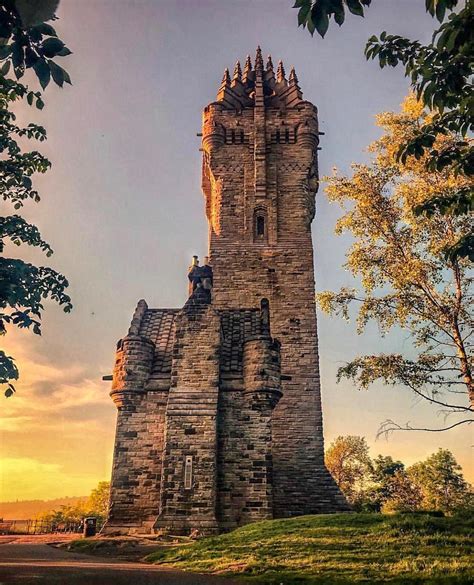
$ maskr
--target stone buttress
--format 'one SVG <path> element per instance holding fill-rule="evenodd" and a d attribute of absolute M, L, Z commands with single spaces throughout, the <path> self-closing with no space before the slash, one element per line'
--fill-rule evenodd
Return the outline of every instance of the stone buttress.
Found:
<path fill-rule="evenodd" d="M 232 78 L 226 69 L 216 100 L 205 108 L 203 115 L 202 145 L 203 157 L 202 183 L 209 226 L 209 254 L 202 267 L 195 256 L 189 271 L 189 298 L 183 309 L 149 309 L 145 301 L 139 301 L 127 336 L 118 343 L 111 395 L 118 409 L 109 517 L 103 532 L 160 531 L 209 534 L 261 519 L 345 510 L 349 507 L 324 465 L 324 456 L 311 225 L 315 212 L 315 196 L 318 186 L 317 154 L 319 139 L 317 108 L 303 99 L 294 68 L 287 78 L 281 61 L 275 73 L 270 57 L 265 65 L 259 48 L 254 65 L 248 57 L 243 71 L 237 62 Z"/>

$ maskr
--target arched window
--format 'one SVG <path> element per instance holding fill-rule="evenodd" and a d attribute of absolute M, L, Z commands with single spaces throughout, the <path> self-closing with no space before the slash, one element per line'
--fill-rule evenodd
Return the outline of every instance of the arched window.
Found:
<path fill-rule="evenodd" d="M 262 334 L 270 334 L 270 314 L 269 303 L 268 299 L 264 298 L 261 301 L 261 322 Z"/>
<path fill-rule="evenodd" d="M 253 231 L 254 237 L 254 241 L 267 241 L 268 237 L 268 226 L 267 211 L 265 207 L 257 207 L 254 211 Z"/>

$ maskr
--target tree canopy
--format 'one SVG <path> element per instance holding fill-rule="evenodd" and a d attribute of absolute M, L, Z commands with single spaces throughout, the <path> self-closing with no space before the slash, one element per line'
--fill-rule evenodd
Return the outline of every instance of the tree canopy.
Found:
<path fill-rule="evenodd" d="M 378 116 L 377 121 L 385 134 L 369 148 L 375 158 L 369 165 L 353 165 L 352 177 L 335 175 L 329 178 L 326 190 L 329 199 L 340 204 L 344 211 L 336 226 L 336 234 L 347 232 L 353 236 L 354 243 L 348 252 L 346 267 L 361 282 L 363 291 L 345 288 L 337 292 L 326 291 L 316 295 L 322 311 L 350 317 L 350 307 L 358 305 L 357 324 L 359 333 L 363 331 L 369 321 L 376 321 L 383 336 L 396 326 L 410 334 L 414 348 L 409 355 L 387 354 L 358 356 L 340 369 L 337 376 L 351 379 L 362 389 L 379 380 L 394 388 L 404 386 L 453 417 L 443 427 L 429 430 L 442 430 L 473 421 L 474 391 L 472 348 L 473 317 L 472 282 L 467 259 L 445 257 L 445 251 L 472 227 L 472 217 L 434 213 L 432 217 L 416 216 L 413 210 L 439 192 L 449 196 L 468 186 L 468 179 L 448 166 L 439 171 L 427 170 L 425 157 L 400 160 L 397 156 L 399 149 L 431 116 L 413 95 L 408 98 L 400 114 L 386 113 Z M 439 134 L 435 146 L 443 148 L 456 139 L 455 135 Z M 403 428 L 414 429 L 411 425 L 402 426 L 393 421 L 387 421 L 380 432 Z"/>
<path fill-rule="evenodd" d="M 67 72 L 54 61 L 58 57 L 64 57 L 72 53 L 57 36 L 55 28 L 40 19 L 52 17 L 51 9 L 57 2 L 36 2 L 33 7 L 29 3 L 6 0 L 0 4 L 0 154 L 0 195 L 15 213 L 0 218 L 0 252 L 4 253 L 7 242 L 18 246 L 27 245 L 40 249 L 49 257 L 53 252 L 51 246 L 43 239 L 37 227 L 24 219 L 18 212 L 28 202 L 40 202 L 40 195 L 34 187 L 32 178 L 35 173 L 45 173 L 51 166 L 50 161 L 36 149 L 29 151 L 24 148 L 24 138 L 41 142 L 46 141 L 46 131 L 42 126 L 32 123 L 23 128 L 16 123 L 15 105 L 20 101 L 40 110 L 44 107 L 42 91 L 34 90 L 19 81 L 29 68 L 33 71 L 44 90 L 51 81 L 60 86 L 71 81 Z M 50 267 L 33 265 L 20 259 L 1 256 L 0 261 L 0 335 L 6 335 L 8 325 L 32 329 L 34 333 L 41 334 L 41 315 L 44 308 L 44 299 L 50 298 L 62 306 L 67 313 L 72 308 L 71 300 L 65 291 L 68 285 L 67 278 Z M 18 379 L 19 373 L 13 358 L 0 349 L 0 384 L 5 385 L 5 396 L 11 396 L 16 389 L 12 382 Z"/>
<path fill-rule="evenodd" d="M 471 487 L 464 479 L 462 469 L 451 452 L 445 449 L 439 449 L 424 460 L 407 467 L 400 461 L 396 461 L 390 456 L 379 455 L 371 460 L 368 446 L 364 437 L 356 436 L 339 436 L 334 440 L 326 451 L 325 462 L 339 487 L 349 502 L 357 511 L 412 512 L 426 510 L 449 514 L 473 509 L 474 495 Z"/>
<path fill-rule="evenodd" d="M 431 43 L 424 45 L 418 41 L 385 32 L 370 37 L 365 48 L 366 59 L 377 59 L 381 68 L 403 66 L 412 88 L 421 102 L 433 115 L 417 128 L 407 140 L 399 145 L 397 157 L 403 163 L 409 157 L 422 158 L 428 170 L 439 171 L 449 166 L 453 172 L 472 178 L 474 170 L 474 153 L 472 141 L 468 136 L 474 129 L 474 95 L 472 83 L 474 56 L 474 8 L 472 0 L 468 0 L 458 13 L 452 11 L 460 4 L 457 0 L 425 0 L 425 9 L 443 25 L 434 32 Z M 299 9 L 298 24 L 308 28 L 311 35 L 316 31 L 324 38 L 332 16 L 339 27 L 344 23 L 346 7 L 353 14 L 364 17 L 364 7 L 371 6 L 371 0 L 296 0 L 295 7 Z M 433 192 L 431 197 L 415 207 L 415 214 L 431 217 L 435 212 L 450 215 L 465 215 L 474 211 L 474 190 L 471 183 L 448 195 L 442 192 Z M 450 258 L 463 257 L 474 261 L 474 235 L 471 227 L 445 250 L 445 254 Z M 440 144 L 438 138 L 440 134 L 448 135 L 453 138 L 448 143 Z"/>

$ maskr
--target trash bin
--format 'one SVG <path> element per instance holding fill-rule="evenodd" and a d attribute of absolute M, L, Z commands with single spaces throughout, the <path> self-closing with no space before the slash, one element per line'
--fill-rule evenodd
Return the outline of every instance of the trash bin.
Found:
<path fill-rule="evenodd" d="M 83 533 L 84 537 L 91 537 L 96 535 L 97 519 L 96 517 L 88 517 L 84 519 L 84 531 Z"/>

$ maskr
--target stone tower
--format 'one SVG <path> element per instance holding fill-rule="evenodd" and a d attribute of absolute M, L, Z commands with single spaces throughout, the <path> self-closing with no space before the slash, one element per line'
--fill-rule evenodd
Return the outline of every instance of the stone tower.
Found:
<path fill-rule="evenodd" d="M 105 532 L 127 532 L 146 529 L 210 533 L 260 519 L 345 510 L 347 505 L 324 465 L 324 458 L 311 230 L 318 184 L 317 157 L 319 138 L 316 106 L 304 100 L 293 68 L 287 79 L 281 61 L 275 74 L 270 56 L 265 66 L 258 47 L 254 65 L 248 56 L 243 72 L 238 61 L 231 77 L 226 69 L 216 100 L 205 108 L 203 115 L 202 146 L 203 158 L 202 183 L 209 226 L 209 256 L 202 267 L 195 258 L 189 272 L 190 296 L 183 309 L 149 309 L 144 300 L 139 302 L 127 336 L 119 341 L 111 394 L 119 410 L 113 468 L 110 512 Z"/>

